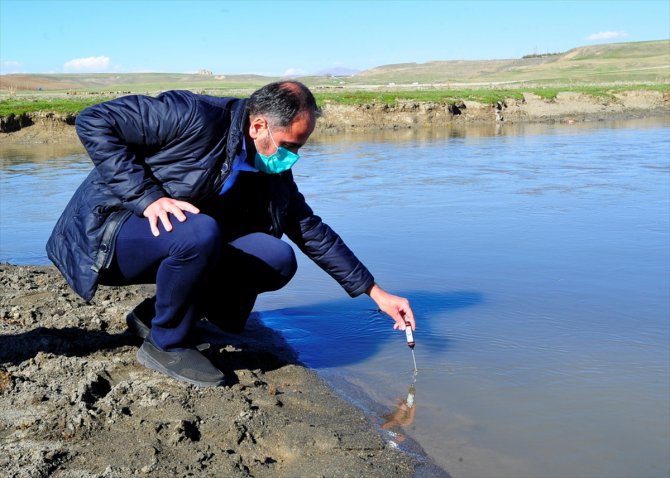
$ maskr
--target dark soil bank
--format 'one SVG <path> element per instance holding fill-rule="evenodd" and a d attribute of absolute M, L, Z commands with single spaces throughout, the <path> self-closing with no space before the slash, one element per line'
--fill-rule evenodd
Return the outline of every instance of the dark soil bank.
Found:
<path fill-rule="evenodd" d="M 409 477 L 425 467 L 414 458 L 387 445 L 376 428 L 360 411 L 333 393 L 316 374 L 300 365 L 295 355 L 278 334 L 263 326 L 255 315 L 243 336 L 219 334 L 204 321 L 199 332 L 213 344 L 213 360 L 230 378 L 231 386 L 203 389 L 180 383 L 143 367 L 135 359 L 139 340 L 126 331 L 125 314 L 139 301 L 153 292 L 151 286 L 101 288 L 92 304 L 87 304 L 73 294 L 53 267 L 27 267 L 2 264 L 0 270 L 0 475 L 4 477 L 123 477 L 135 475 L 153 477 L 211 476 L 302 477 Z"/>

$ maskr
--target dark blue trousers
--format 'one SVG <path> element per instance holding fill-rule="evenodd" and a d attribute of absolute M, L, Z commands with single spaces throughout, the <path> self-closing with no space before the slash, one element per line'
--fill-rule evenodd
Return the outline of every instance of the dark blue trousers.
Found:
<path fill-rule="evenodd" d="M 233 327 L 241 321 L 242 328 L 258 294 L 279 289 L 288 283 L 297 270 L 296 258 L 291 245 L 265 233 L 251 233 L 226 242 L 222 226 L 212 217 L 202 213 L 196 214 L 186 213 L 187 220 L 181 223 L 171 216 L 173 228 L 171 232 L 164 231 L 159 221 L 160 236 L 153 237 L 147 219 L 132 215 L 122 226 L 117 239 L 113 264 L 101 277 L 101 283 L 109 285 L 156 284 L 155 316 L 152 321 L 151 340 L 165 351 L 186 346 L 189 334 L 196 321 L 205 316 L 225 329 L 228 321 Z"/>

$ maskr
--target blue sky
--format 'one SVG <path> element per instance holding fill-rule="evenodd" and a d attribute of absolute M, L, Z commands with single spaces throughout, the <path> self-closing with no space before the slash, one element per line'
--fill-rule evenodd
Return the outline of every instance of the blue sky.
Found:
<path fill-rule="evenodd" d="M 635 1 L 605 0 L 439 1 L 348 0 L 276 1 L 207 0 L 74 0 L 0 0 L 0 51 L 1 73 L 156 72 L 194 72 L 203 68 L 219 74 L 255 73 L 264 75 L 307 74 L 334 67 L 345 67 L 360 70 L 386 64 L 443 60 L 464 60 L 517 58 L 530 53 L 560 52 L 581 46 L 602 43 L 670 39 L 670 4 L 669 0 Z"/>

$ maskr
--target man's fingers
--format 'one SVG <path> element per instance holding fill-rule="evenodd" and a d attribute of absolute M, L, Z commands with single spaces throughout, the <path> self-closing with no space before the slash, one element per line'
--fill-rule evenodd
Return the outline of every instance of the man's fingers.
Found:
<path fill-rule="evenodd" d="M 187 202 L 183 201 L 174 201 L 171 208 L 170 207 L 170 212 L 176 217 L 179 222 L 184 222 L 187 218 L 184 211 L 196 214 L 200 212 L 198 208 Z"/>
<path fill-rule="evenodd" d="M 395 322 L 394 326 L 394 330 L 404 330 L 406 326 L 402 315 L 399 311 L 395 310 L 389 314 L 394 321 Z"/>
<path fill-rule="evenodd" d="M 190 203 L 183 201 L 176 201 L 176 205 L 183 211 L 185 211 L 190 212 L 194 214 L 198 214 L 200 211 L 198 208 Z"/>
<path fill-rule="evenodd" d="M 148 218 L 152 234 L 157 237 L 160 233 L 158 225 L 159 220 L 166 232 L 172 231 L 173 227 L 170 221 L 170 213 L 180 222 L 187 221 L 187 217 L 184 211 L 196 214 L 200 212 L 198 208 L 187 202 L 174 200 L 167 198 L 162 198 L 151 204 L 145 211 L 144 215 Z"/>
<path fill-rule="evenodd" d="M 413 330 L 415 330 L 416 326 L 415 320 L 412 314 L 410 313 L 405 312 L 403 319 L 406 323 L 408 322 Z"/>
<path fill-rule="evenodd" d="M 172 230 L 172 226 L 168 216 L 168 213 L 165 211 L 161 211 L 161 213 L 159 213 L 159 218 L 164 228 L 168 233 Z"/>
<path fill-rule="evenodd" d="M 400 307 L 399 312 L 402 317 L 404 323 L 409 322 L 410 326 L 415 331 L 416 325 L 413 313 L 408 300 L 404 299 Z"/>
<path fill-rule="evenodd" d="M 170 211 L 175 217 L 179 222 L 183 222 L 187 219 L 185 215 L 182 210 L 178 207 L 176 206 L 172 208 L 171 207 Z"/>
<path fill-rule="evenodd" d="M 152 216 L 148 218 L 150 227 L 152 234 L 156 237 L 158 237 L 160 233 L 158 228 L 157 226 L 157 222 L 158 220 L 156 216 Z"/>

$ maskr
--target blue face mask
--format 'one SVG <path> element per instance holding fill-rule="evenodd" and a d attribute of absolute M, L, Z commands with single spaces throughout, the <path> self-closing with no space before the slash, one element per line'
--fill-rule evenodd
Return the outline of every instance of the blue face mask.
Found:
<path fill-rule="evenodd" d="M 289 170 L 298 160 L 300 156 L 299 155 L 288 150 L 286 148 L 277 146 L 268 127 L 268 132 L 273 143 L 276 148 L 276 152 L 269 156 L 266 156 L 256 152 L 255 159 L 255 167 L 260 171 L 269 174 L 277 174 Z"/>

